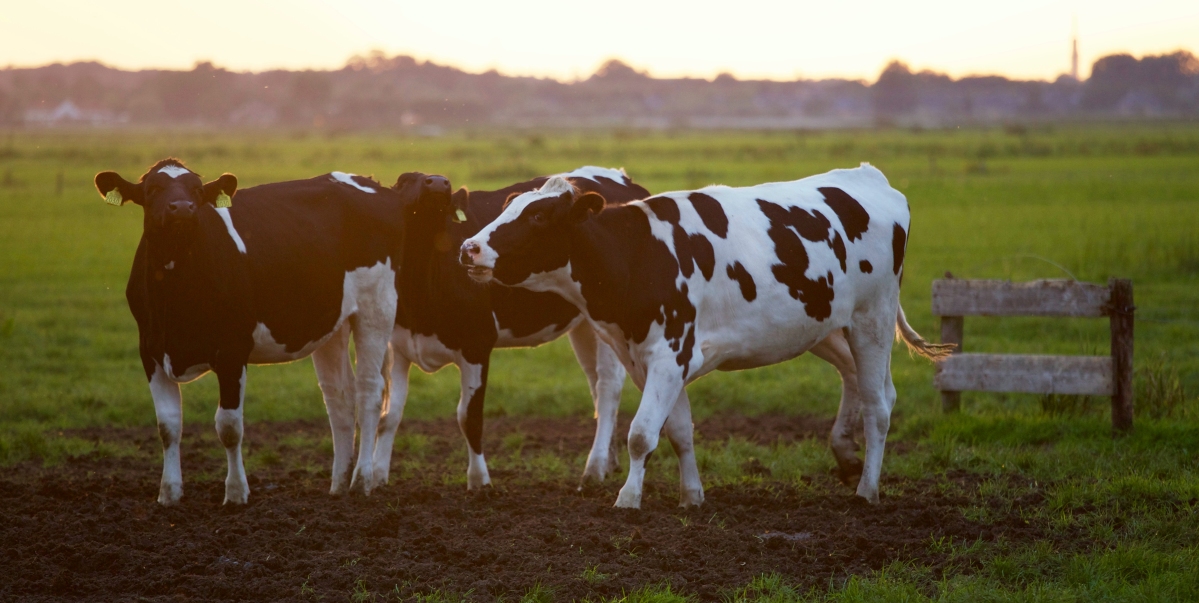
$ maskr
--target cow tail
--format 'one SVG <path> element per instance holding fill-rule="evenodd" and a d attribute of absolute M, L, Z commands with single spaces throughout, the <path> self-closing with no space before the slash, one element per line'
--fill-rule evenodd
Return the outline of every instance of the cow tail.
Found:
<path fill-rule="evenodd" d="M 953 344 L 937 344 L 928 342 L 907 322 L 902 306 L 898 306 L 896 323 L 896 338 L 903 341 L 911 353 L 916 354 L 935 362 L 943 359 L 950 355 L 957 346 Z"/>
<path fill-rule="evenodd" d="M 394 352 L 390 340 L 386 347 L 381 372 L 383 381 L 382 398 L 381 397 L 382 404 L 381 409 L 383 414 L 389 413 L 391 409 L 390 397 L 391 389 L 391 371 L 394 361 Z M 382 422 L 379 427 L 382 428 Z"/>

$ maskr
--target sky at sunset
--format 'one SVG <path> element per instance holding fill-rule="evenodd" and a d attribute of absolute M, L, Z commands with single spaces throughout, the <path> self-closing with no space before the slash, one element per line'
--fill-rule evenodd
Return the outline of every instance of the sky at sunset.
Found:
<path fill-rule="evenodd" d="M 1111 53 L 1158 54 L 1184 48 L 1199 53 L 1199 0 L 1170 0 L 1067 2 L 1020 0 L 981 3 L 937 0 L 916 2 L 771 2 L 762 0 L 667 2 L 620 0 L 586 3 L 538 0 L 473 1 L 299 0 L 268 2 L 220 0 L 192 3 L 128 0 L 8 2 L 0 14 L 0 67 L 93 60 L 121 68 L 190 68 L 199 60 L 234 70 L 341 68 L 349 57 L 376 49 L 391 54 L 405 54 L 478 72 L 493 68 L 509 75 L 548 76 L 566 80 L 588 77 L 603 60 L 616 57 L 659 77 L 692 76 L 709 78 L 726 71 L 744 79 L 844 78 L 873 80 L 890 59 L 901 59 L 916 69 L 931 69 L 952 75 L 997 74 L 1023 79 L 1051 79 L 1068 71 L 1072 27 L 1079 33 L 1081 75 L 1086 78 L 1093 60 Z"/>

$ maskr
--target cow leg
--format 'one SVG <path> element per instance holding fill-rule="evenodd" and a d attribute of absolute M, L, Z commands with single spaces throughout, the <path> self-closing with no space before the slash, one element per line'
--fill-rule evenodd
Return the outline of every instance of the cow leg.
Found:
<path fill-rule="evenodd" d="M 838 477 L 845 485 L 854 487 L 861 479 L 863 464 L 856 454 L 858 446 L 853 438 L 855 430 L 860 423 L 860 413 L 861 403 L 859 399 L 856 366 L 843 330 L 838 329 L 811 349 L 811 353 L 833 365 L 839 373 L 842 381 L 842 395 L 836 419 L 830 435 L 830 446 L 838 466 Z"/>
<path fill-rule="evenodd" d="M 378 428 L 373 459 L 374 465 L 374 485 L 379 486 L 389 483 L 389 473 L 395 435 L 402 418 L 408 392 L 408 383 L 410 364 L 406 358 L 399 357 L 390 366 L 390 395 L 383 401 L 384 405 Z"/>
<path fill-rule="evenodd" d="M 315 351 L 312 356 L 315 370 L 325 403 L 332 433 L 334 454 L 330 493 L 334 495 L 344 494 L 349 484 L 354 445 L 355 413 L 354 376 L 349 353 L 350 328 L 345 324 L 329 341 Z"/>
<path fill-rule="evenodd" d="M 362 310 L 352 320 L 356 356 L 355 393 L 357 400 L 357 410 L 359 445 L 357 461 L 351 480 L 350 491 L 368 496 L 373 486 L 373 458 L 385 387 L 383 373 L 394 314 L 393 302 L 390 315 L 377 309 L 369 313 Z"/>
<path fill-rule="evenodd" d="M 246 367 L 242 365 L 236 369 L 217 370 L 220 395 L 219 405 L 215 417 L 215 424 L 218 437 L 226 451 L 228 466 L 225 488 L 224 504 L 246 504 L 248 500 L 249 488 L 242 457 L 241 444 L 244 435 L 243 414 L 243 407 L 246 376 Z"/>
<path fill-rule="evenodd" d="M 888 432 L 894 391 L 889 372 L 895 309 L 891 308 L 890 317 L 886 318 L 887 313 L 877 306 L 867 311 L 855 314 L 853 325 L 849 332 L 849 343 L 858 372 L 858 389 L 862 405 L 862 415 L 866 445 L 865 461 L 856 494 L 873 503 L 878 503 L 879 484 L 886 438 Z"/>
<path fill-rule="evenodd" d="M 457 416 L 460 428 L 468 442 L 468 468 L 467 473 L 468 489 L 478 489 L 491 483 L 482 447 L 483 411 L 489 365 L 489 359 L 480 364 L 460 363 L 461 387 L 460 400 L 457 409 Z"/>
<path fill-rule="evenodd" d="M 671 443 L 678 458 L 680 478 L 680 507 L 700 506 L 704 500 L 704 493 L 695 455 L 693 440 L 694 429 L 688 395 L 685 389 L 680 393 L 672 410 L 665 423 L 664 432 Z"/>
<path fill-rule="evenodd" d="M 665 422 L 679 398 L 684 386 L 680 370 L 671 356 L 669 363 L 657 363 L 649 367 L 641 403 L 631 424 L 628 439 L 628 449 L 630 457 L 629 474 L 614 506 L 624 508 L 640 508 L 645 472 L 645 464 L 649 455 L 656 447 Z"/>
<path fill-rule="evenodd" d="M 161 366 L 156 365 L 154 373 L 151 377 L 149 384 L 156 414 L 158 428 L 163 450 L 163 468 L 158 499 L 159 504 L 166 506 L 177 504 L 183 496 L 180 454 L 180 445 L 182 429 L 182 402 L 179 384 L 171 380 Z"/>
<path fill-rule="evenodd" d="M 583 322 L 570 331 L 569 335 L 576 357 L 587 376 L 595 408 L 596 432 L 583 475 L 582 481 L 602 482 L 608 472 L 616 472 L 620 470 L 616 442 L 616 426 L 621 394 L 626 374 L 623 366 L 612 349 L 598 338 L 589 323 Z"/>

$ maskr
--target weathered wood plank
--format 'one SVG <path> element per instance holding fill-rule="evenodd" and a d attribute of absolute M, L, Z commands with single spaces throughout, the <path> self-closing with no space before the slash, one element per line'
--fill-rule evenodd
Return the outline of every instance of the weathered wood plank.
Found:
<path fill-rule="evenodd" d="M 1118 433 L 1131 432 L 1133 425 L 1134 401 L 1133 396 L 1133 358 L 1134 312 L 1133 293 L 1131 281 L 1127 279 L 1110 279 L 1111 292 L 1111 358 L 1113 370 L 1112 420 L 1114 430 Z"/>
<path fill-rule="evenodd" d="M 961 353 L 964 340 L 964 322 L 961 316 L 942 316 L 941 321 L 941 343 L 954 343 L 958 346 L 953 353 Z M 961 392 L 945 390 L 941 392 L 943 413 L 954 413 L 960 410 Z"/>
<path fill-rule="evenodd" d="M 937 363 L 934 381 L 938 390 L 963 391 L 1019 392 L 1045 394 L 1113 395 L 1113 365 L 1111 357 L 1026 355 L 955 354 Z"/>
<path fill-rule="evenodd" d="M 937 316 L 1042 316 L 1095 317 L 1106 316 L 1110 293 L 1108 286 L 1061 279 L 1052 279 L 1017 283 L 999 280 L 936 279 L 932 284 L 932 313 Z"/>

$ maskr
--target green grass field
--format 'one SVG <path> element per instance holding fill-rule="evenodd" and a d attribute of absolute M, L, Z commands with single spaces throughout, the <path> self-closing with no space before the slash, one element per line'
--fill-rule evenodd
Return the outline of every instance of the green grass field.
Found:
<path fill-rule="evenodd" d="M 158 158 L 174 155 L 208 178 L 233 171 L 243 187 L 339 170 L 371 175 L 388 185 L 404 170 L 443 173 L 456 185 L 486 189 L 587 164 L 625 167 L 633 179 L 655 192 L 717 184 L 740 185 L 791 179 L 867 161 L 879 167 L 908 198 L 914 216 L 902 300 L 912 326 L 935 339 L 939 329 L 930 312 L 930 281 L 948 271 L 960 278 L 1133 280 L 1136 300 L 1137 429 L 1132 436 L 1111 440 L 1105 399 L 1045 399 L 1030 395 L 964 394 L 962 416 L 941 416 L 931 365 L 895 348 L 893 367 L 898 395 L 891 440 L 913 442 L 913 452 L 889 456 L 883 473 L 922 476 L 959 468 L 995 476 L 989 496 L 1019 497 L 1007 477 L 1017 476 L 1050 502 L 1033 513 L 1061 528 L 1093 534 L 1095 546 L 1079 550 L 986 545 L 990 563 L 969 573 L 932 581 L 926 568 L 901 566 L 812 593 L 795 592 L 768 576 L 744 589 L 745 600 L 1178 600 L 1199 600 L 1199 212 L 1199 125 L 1172 125 L 1036 129 L 808 133 L 734 133 L 460 134 L 439 138 L 176 132 L 0 133 L 0 464 L 54 462 L 95 445 L 58 434 L 60 429 L 110 425 L 154 425 L 153 409 L 138 360 L 136 326 L 125 305 L 123 290 L 141 227 L 139 208 L 106 206 L 91 184 L 95 172 L 112 169 L 133 180 Z M 723 412 L 833 415 L 841 388 L 834 369 L 813 358 L 803 357 L 780 366 L 707 376 L 689 388 L 697 417 Z M 586 383 L 564 340 L 540 348 L 497 352 L 491 372 L 488 413 L 514 415 L 590 415 Z M 1108 326 L 1104 319 L 967 319 L 965 340 L 968 351 L 1107 354 Z M 324 410 L 309 360 L 282 366 L 251 368 L 246 399 L 246 422 L 324 417 Z M 827 469 L 833 462 L 820 441 L 767 448 L 729 441 L 704 445 L 700 452 L 706 482 L 737 481 L 741 459 L 753 455 L 793 478 Z M 452 368 L 430 376 L 414 372 L 406 418 L 450 417 L 459 382 Z M 209 377 L 184 388 L 185 422 L 210 422 L 216 405 L 215 379 Z M 630 598 L 675 600 L 669 590 L 651 588 Z M 628 386 L 621 413 L 635 411 L 637 392 Z M 1094 513 L 1070 514 L 1084 504 Z"/>

